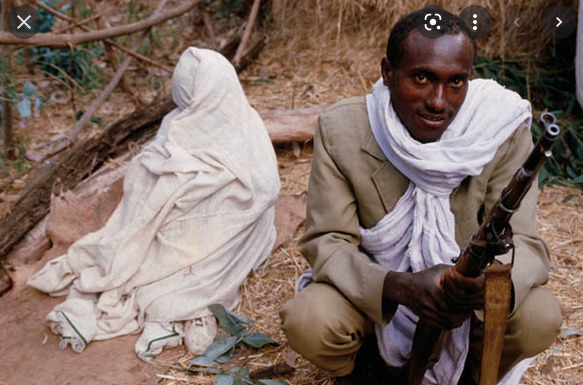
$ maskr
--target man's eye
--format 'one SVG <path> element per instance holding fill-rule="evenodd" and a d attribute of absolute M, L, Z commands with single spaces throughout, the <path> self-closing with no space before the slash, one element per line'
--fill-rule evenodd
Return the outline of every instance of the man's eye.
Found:
<path fill-rule="evenodd" d="M 451 80 L 450 84 L 454 87 L 458 88 L 462 87 L 465 83 L 465 81 L 461 78 L 453 78 L 455 79 Z"/>
<path fill-rule="evenodd" d="M 428 82 L 428 77 L 423 74 L 418 74 L 415 76 L 415 80 L 419 83 L 423 84 Z"/>

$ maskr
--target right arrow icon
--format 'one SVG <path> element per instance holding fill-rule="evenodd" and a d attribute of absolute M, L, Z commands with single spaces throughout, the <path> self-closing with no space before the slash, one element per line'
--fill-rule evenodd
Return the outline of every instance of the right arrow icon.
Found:
<path fill-rule="evenodd" d="M 566 6 L 558 5 L 556 6 L 552 6 L 546 9 L 542 15 L 541 26 L 546 34 L 553 39 L 563 39 L 573 34 L 577 27 L 577 18 L 575 12 Z"/>

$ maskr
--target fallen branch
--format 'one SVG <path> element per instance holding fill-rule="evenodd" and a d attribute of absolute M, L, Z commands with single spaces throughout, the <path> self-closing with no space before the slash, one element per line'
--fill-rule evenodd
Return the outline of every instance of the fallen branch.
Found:
<path fill-rule="evenodd" d="M 290 110 L 285 110 L 281 109 L 260 111 L 260 114 L 268 130 L 269 135 L 273 143 L 304 142 L 313 138 L 317 122 L 318 116 L 323 110 L 323 106 L 312 107 Z"/>
<path fill-rule="evenodd" d="M 68 47 L 90 42 L 103 40 L 133 33 L 153 26 L 179 16 L 190 10 L 200 2 L 200 0 L 190 0 L 174 8 L 160 14 L 151 16 L 143 20 L 133 23 L 125 25 L 108 28 L 107 29 L 83 33 L 64 34 L 42 33 L 37 34 L 27 39 L 20 39 L 8 32 L 0 32 L 0 44 L 25 45 L 55 47 Z"/>
<path fill-rule="evenodd" d="M 0 260 L 4 256 L 27 231 L 31 228 L 48 213 L 51 193 L 71 189 L 103 163 L 106 159 L 114 157 L 127 150 L 129 144 L 153 132 L 157 129 L 162 117 L 172 110 L 175 106 L 170 98 L 165 98 L 149 105 L 147 108 L 137 111 L 114 123 L 104 133 L 84 140 L 73 146 L 69 152 L 62 154 L 38 171 L 21 196 L 12 207 L 11 212 L 0 224 Z"/>
<path fill-rule="evenodd" d="M 11 214 L 0 222 L 0 261 L 4 258 L 5 254 L 41 219 L 48 213 L 51 193 L 71 189 L 106 160 L 122 155 L 128 149 L 129 144 L 154 133 L 163 117 L 176 106 L 169 96 L 153 103 L 142 109 L 131 114 L 109 126 L 104 133 L 78 143 L 66 154 L 62 154 L 52 163 L 39 170 L 22 195 L 13 205 Z M 292 141 L 304 142 L 312 138 L 318 117 L 324 106 L 292 110 L 269 110 L 260 112 L 268 130 L 269 135 L 273 143 L 282 143 Z"/>

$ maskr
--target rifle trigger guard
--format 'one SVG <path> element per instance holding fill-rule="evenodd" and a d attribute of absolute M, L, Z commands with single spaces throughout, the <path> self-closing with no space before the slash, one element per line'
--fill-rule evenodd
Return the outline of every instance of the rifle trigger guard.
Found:
<path fill-rule="evenodd" d="M 498 205 L 501 210 L 507 213 L 512 214 L 513 214 L 518 211 L 519 207 L 518 207 L 514 209 L 510 209 L 505 206 L 504 205 L 501 200 Z"/>

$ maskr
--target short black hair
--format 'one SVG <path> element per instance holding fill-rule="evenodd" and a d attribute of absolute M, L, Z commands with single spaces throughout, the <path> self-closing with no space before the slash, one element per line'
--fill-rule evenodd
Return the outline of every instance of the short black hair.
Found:
<path fill-rule="evenodd" d="M 425 16 L 429 13 L 433 13 L 438 12 L 442 17 L 439 25 L 444 27 L 441 31 L 442 34 L 450 34 L 454 35 L 462 32 L 471 41 L 474 51 L 474 61 L 477 55 L 477 48 L 475 38 L 463 20 L 457 16 L 450 13 L 440 8 L 434 7 L 427 7 L 414 12 L 408 15 L 396 23 L 392 29 L 389 36 L 386 49 L 386 57 L 393 68 L 397 68 L 403 55 L 403 42 L 407 37 L 411 31 L 418 28 L 425 23 Z"/>

